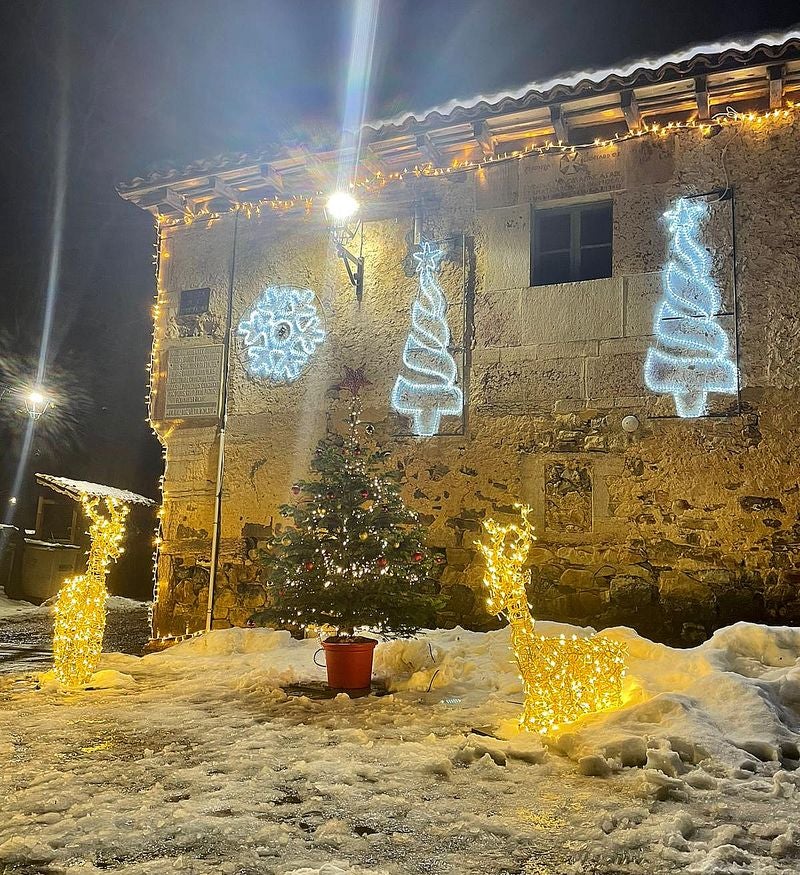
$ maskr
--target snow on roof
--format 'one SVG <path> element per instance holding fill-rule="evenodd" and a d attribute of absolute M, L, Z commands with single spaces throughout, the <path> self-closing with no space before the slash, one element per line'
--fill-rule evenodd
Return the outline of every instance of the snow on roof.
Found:
<path fill-rule="evenodd" d="M 467 110 L 484 105 L 490 107 L 504 100 L 518 101 L 531 93 L 545 94 L 555 88 L 573 88 L 581 84 L 599 85 L 611 78 L 624 80 L 642 72 L 663 73 L 668 67 L 684 63 L 691 67 L 711 56 L 727 53 L 748 53 L 762 46 L 781 46 L 795 40 L 800 40 L 800 29 L 793 29 L 785 32 L 770 32 L 737 39 L 729 38 L 712 43 L 697 45 L 678 50 L 658 58 L 642 58 L 605 68 L 561 73 L 549 79 L 530 82 L 516 89 L 507 89 L 488 95 L 479 95 L 464 99 L 455 99 L 421 112 L 405 111 L 390 118 L 368 122 L 365 127 L 379 130 L 385 127 L 398 127 L 408 123 L 422 122 L 430 116 L 441 116 L 444 120 L 457 110 Z"/>
<path fill-rule="evenodd" d="M 151 506 L 156 503 L 152 500 L 133 492 L 101 484 L 55 476 L 53 475 L 37 473 L 36 477 L 39 482 L 73 498 L 83 495 L 102 498 L 109 498 L 113 500 L 133 504 Z"/>

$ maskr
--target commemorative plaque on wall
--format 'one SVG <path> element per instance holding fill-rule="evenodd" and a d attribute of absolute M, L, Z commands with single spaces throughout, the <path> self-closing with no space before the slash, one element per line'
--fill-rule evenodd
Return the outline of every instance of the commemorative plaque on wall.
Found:
<path fill-rule="evenodd" d="M 164 417 L 169 418 L 208 417 L 217 415 L 221 376 L 223 344 L 194 345 L 175 346 L 170 349 L 168 355 L 165 408 Z"/>

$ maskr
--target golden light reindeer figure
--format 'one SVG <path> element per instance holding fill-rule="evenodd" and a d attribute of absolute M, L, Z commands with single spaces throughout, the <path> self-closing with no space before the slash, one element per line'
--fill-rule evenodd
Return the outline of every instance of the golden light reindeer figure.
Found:
<path fill-rule="evenodd" d="M 476 544 L 486 561 L 484 583 L 489 593 L 487 601 L 490 612 L 507 616 L 511 630 L 511 643 L 523 682 L 524 706 L 520 721 L 521 728 L 547 734 L 590 713 L 617 707 L 621 704 L 622 681 L 625 675 L 627 649 L 624 645 L 596 635 L 586 638 L 571 636 L 548 637 L 537 634 L 527 598 L 525 564 L 535 537 L 529 519 L 530 507 L 515 505 L 520 508 L 521 524 L 501 524 L 491 519 L 482 523 L 489 541 Z"/>
<path fill-rule="evenodd" d="M 133 493 L 82 481 L 76 481 L 41 474 L 36 476 L 40 482 L 79 501 L 89 521 L 90 549 L 85 573 L 65 580 L 56 599 L 53 647 L 54 659 L 54 673 L 57 680 L 66 687 L 79 688 L 88 682 L 97 667 L 102 647 L 106 621 L 106 579 L 109 564 L 117 559 L 123 551 L 122 542 L 130 503 L 153 504 L 151 500 Z"/>

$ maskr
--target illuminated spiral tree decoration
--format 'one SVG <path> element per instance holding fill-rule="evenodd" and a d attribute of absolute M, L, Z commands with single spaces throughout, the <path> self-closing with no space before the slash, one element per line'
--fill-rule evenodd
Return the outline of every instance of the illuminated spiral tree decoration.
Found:
<path fill-rule="evenodd" d="M 314 293 L 309 289 L 290 286 L 270 286 L 261 293 L 253 308 L 239 323 L 238 330 L 247 353 L 247 370 L 253 376 L 279 383 L 290 383 L 295 381 L 305 369 L 311 356 L 324 339 L 325 335 Z"/>
<path fill-rule="evenodd" d="M 401 375 L 397 378 L 391 398 L 392 406 L 401 414 L 413 418 L 412 433 L 422 437 L 432 436 L 438 433 L 442 416 L 462 414 L 463 393 L 457 385 L 457 368 L 453 357 L 449 351 L 450 332 L 446 317 L 447 303 L 437 276 L 439 265 L 443 257 L 442 251 L 428 241 L 422 241 L 419 252 L 414 255 L 419 276 L 419 294 L 412 306 L 412 327 L 403 351 L 403 363 L 415 379 Z"/>
<path fill-rule="evenodd" d="M 546 637 L 536 634 L 526 592 L 526 562 L 535 537 L 529 520 L 530 508 L 518 505 L 521 512 L 520 524 L 503 525 L 489 518 L 483 524 L 488 539 L 476 544 L 486 563 L 484 582 L 489 594 L 487 602 L 490 612 L 506 615 L 510 625 L 512 648 L 523 680 L 524 704 L 519 726 L 546 735 L 590 713 L 617 707 L 621 704 L 622 682 L 625 672 L 627 651 L 624 645 L 596 635 L 586 638 L 571 636 Z"/>
<path fill-rule="evenodd" d="M 673 395 L 678 416 L 690 418 L 707 414 L 709 392 L 735 394 L 737 390 L 737 374 L 735 364 L 729 359 L 730 345 L 727 335 L 715 318 L 721 307 L 721 294 L 711 275 L 711 257 L 699 240 L 700 228 L 708 213 L 708 204 L 701 198 L 680 198 L 665 215 L 670 233 L 670 257 L 663 274 L 663 296 L 656 309 L 654 327 L 657 345 L 649 349 L 645 364 L 645 383 L 654 392 Z"/>

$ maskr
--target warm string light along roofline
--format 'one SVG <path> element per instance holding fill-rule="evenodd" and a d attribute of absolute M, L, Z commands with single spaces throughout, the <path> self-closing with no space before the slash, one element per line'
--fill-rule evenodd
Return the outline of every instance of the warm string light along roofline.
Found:
<path fill-rule="evenodd" d="M 786 107 L 761 113 L 753 112 L 744 113 L 730 108 L 708 120 L 692 119 L 688 121 L 646 124 L 628 133 L 603 139 L 599 138 L 584 144 L 568 144 L 561 141 L 549 140 L 543 145 L 531 145 L 485 158 L 479 161 L 455 160 L 449 167 L 437 167 L 429 163 L 419 165 L 399 171 L 387 173 L 379 172 L 358 178 L 350 188 L 366 193 L 373 193 L 393 184 L 412 178 L 445 177 L 478 170 L 501 163 L 534 157 L 607 148 L 646 136 L 664 137 L 685 130 L 698 130 L 707 136 L 715 128 L 734 126 L 757 127 L 791 118 L 797 113 L 798 105 L 788 100 Z M 197 211 L 186 210 L 181 216 L 157 215 L 157 222 L 160 227 L 190 226 L 199 221 L 213 222 L 225 215 L 239 212 L 248 219 L 258 217 L 265 211 L 282 213 L 300 209 L 307 215 L 319 208 L 324 208 L 330 197 L 330 192 L 317 191 L 312 194 L 267 197 L 254 201 L 244 201 L 233 204 L 229 210 L 214 210 L 203 208 Z"/>

